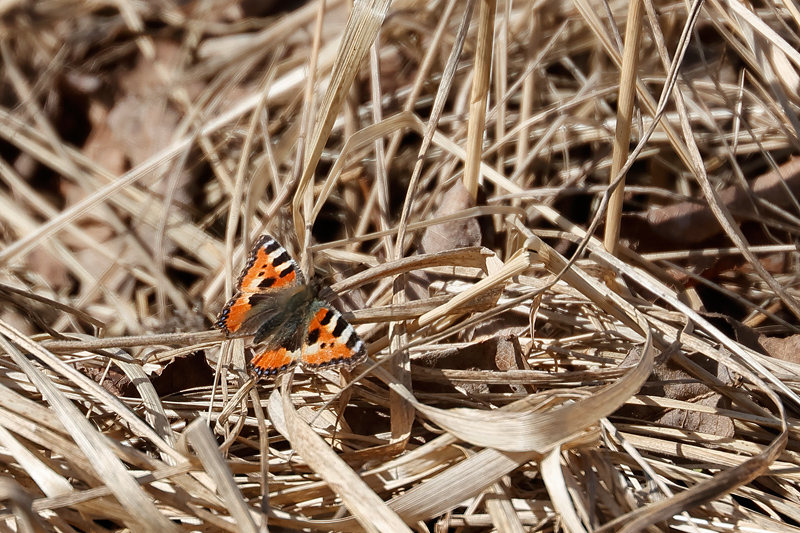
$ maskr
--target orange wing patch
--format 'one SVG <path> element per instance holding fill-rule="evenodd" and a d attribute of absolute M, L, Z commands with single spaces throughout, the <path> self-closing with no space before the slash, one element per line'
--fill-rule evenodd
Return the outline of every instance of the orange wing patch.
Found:
<path fill-rule="evenodd" d="M 265 292 L 285 287 L 299 281 L 298 277 L 299 267 L 282 246 L 269 236 L 263 236 L 255 244 L 241 275 L 238 284 L 239 291 L 243 293 L 250 293 Z"/>
<path fill-rule="evenodd" d="M 227 335 L 234 333 L 239 330 L 247 317 L 248 312 L 252 309 L 252 305 L 249 300 L 249 295 L 239 294 L 231 300 L 230 300 L 221 313 L 217 322 L 217 326 L 224 330 Z"/>
<path fill-rule="evenodd" d="M 321 307 L 309 322 L 307 337 L 302 350 L 302 363 L 304 367 L 314 369 L 326 366 L 344 366 L 351 369 L 366 359 L 366 348 L 351 325 L 347 323 L 338 311 L 329 307 Z"/>
<path fill-rule="evenodd" d="M 297 264 L 274 238 L 265 234 L 260 237 L 254 244 L 249 254 L 248 259 L 237 282 L 237 292 L 222 310 L 215 325 L 229 335 L 235 333 L 240 330 L 247 320 L 254 319 L 259 311 L 253 309 L 253 295 L 259 294 L 263 295 L 275 291 L 286 289 L 293 285 L 304 283 L 303 276 Z"/>
<path fill-rule="evenodd" d="M 276 375 L 286 370 L 294 364 L 295 360 L 293 353 L 284 347 L 274 349 L 268 349 L 256 355 L 252 360 L 250 364 L 259 377 L 264 376 Z"/>

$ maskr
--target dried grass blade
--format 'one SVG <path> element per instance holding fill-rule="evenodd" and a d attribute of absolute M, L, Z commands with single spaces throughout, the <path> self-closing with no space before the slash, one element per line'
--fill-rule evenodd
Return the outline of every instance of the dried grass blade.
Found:
<path fill-rule="evenodd" d="M 390 509 L 383 501 L 329 446 L 297 413 L 292 403 L 290 389 L 291 379 L 284 379 L 281 391 L 275 390 L 269 398 L 270 420 L 281 419 L 285 424 L 285 430 L 294 450 L 301 455 L 306 462 L 341 498 L 347 508 L 367 531 L 376 533 L 412 531 L 395 512 Z M 276 426 L 284 424 L 276 422 Z"/>
<path fill-rule="evenodd" d="M 348 155 L 365 147 L 393 132 L 399 131 L 408 126 L 410 113 L 398 113 L 377 123 L 369 125 L 348 137 L 336 161 L 328 174 L 309 217 L 313 222 L 322 209 L 335 185 L 338 178 L 348 161 Z"/>
<path fill-rule="evenodd" d="M 488 513 L 492 518 L 493 524 L 499 533 L 527 533 L 516 512 L 510 499 L 501 483 L 496 483 L 492 491 L 485 496 L 485 502 Z"/>
<path fill-rule="evenodd" d="M 789 43 L 742 3 L 737 1 L 724 0 L 724 3 L 734 12 L 747 22 L 754 30 L 760 34 L 770 43 L 779 49 L 800 69 L 800 53 L 797 49 Z"/>
<path fill-rule="evenodd" d="M 742 485 L 747 484 L 767 470 L 784 448 L 788 440 L 787 420 L 781 399 L 756 375 L 732 358 L 723 362 L 749 378 L 769 396 L 781 415 L 781 432 L 764 451 L 742 464 L 715 475 L 713 479 L 699 484 L 674 497 L 632 512 L 603 526 L 603 530 L 625 524 L 621 531 L 628 533 L 642 530 L 648 525 L 719 497 Z M 593 237 L 589 242 L 589 247 L 596 255 L 597 259 L 607 263 L 635 281 L 650 292 L 664 299 L 671 306 L 686 314 L 688 318 L 750 366 L 762 374 L 780 390 L 797 402 L 800 398 L 790 389 L 743 349 L 741 345 L 733 341 L 693 310 L 681 302 L 669 289 L 649 275 L 624 263 L 606 252 Z M 537 206 L 554 223 L 565 222 L 559 215 L 546 206 Z M 570 224 L 568 229 L 583 237 L 583 230 Z"/>
<path fill-rule="evenodd" d="M 19 531 L 22 533 L 43 533 L 46 531 L 40 517 L 32 510 L 32 500 L 30 494 L 14 479 L 4 477 L 0 479 L 0 501 L 4 502 L 6 509 L 13 512 L 15 519 L 15 524 L 7 526 L 7 531 Z"/>
<path fill-rule="evenodd" d="M 731 339 L 701 315 L 682 302 L 671 289 L 648 273 L 632 267 L 628 264 L 607 253 L 600 242 L 594 238 L 590 238 L 588 247 L 596 255 L 596 259 L 610 266 L 617 271 L 628 277 L 653 294 L 663 299 L 674 309 L 686 315 L 693 323 L 701 328 L 728 350 L 740 358 L 748 366 L 762 375 L 779 390 L 793 401 L 796 405 L 800 406 L 800 396 L 772 373 L 737 342 Z M 566 220 L 559 213 L 547 206 L 539 205 L 534 207 L 554 224 L 583 238 L 586 234 L 583 229 Z M 733 368 L 745 374 L 749 373 L 748 367 L 736 368 L 741 366 L 735 360 L 724 361 Z"/>
<path fill-rule="evenodd" d="M 102 177 L 107 184 L 86 197 L 33 231 L 25 234 L 0 252 L 0 265 L 5 264 L 29 250 L 50 235 L 59 231 L 94 208 L 149 174 L 164 163 L 172 160 L 191 147 L 196 138 L 211 135 L 227 124 L 235 121 L 255 108 L 264 96 L 257 93 L 242 100 L 236 105 L 204 125 L 196 135 L 190 135 L 178 140 L 136 167 L 116 178 L 82 154 L 69 147 L 65 148 L 70 157 L 83 167 L 90 168 L 95 175 Z M 180 223 L 180 227 L 169 229 L 172 238 L 200 259 L 221 257 L 216 253 L 197 253 L 203 251 L 208 252 L 208 235 L 193 225 Z M 39 153 L 38 146 L 30 139 L 24 137 L 18 132 L 26 130 L 27 126 L 4 108 L 0 108 L 0 136 L 27 153 L 34 154 Z M 304 67 L 297 67 L 270 86 L 268 100 L 273 100 L 289 93 L 302 83 L 306 76 Z M 45 164 L 50 163 L 46 157 L 39 157 L 40 161 Z M 138 207 L 130 211 L 138 215 Z M 68 168 L 59 170 L 68 173 Z M 211 264 L 215 269 L 220 264 Z"/>
<path fill-rule="evenodd" d="M 557 446 L 544 457 L 540 464 L 541 474 L 551 500 L 552 504 L 559 516 L 564 522 L 565 529 L 570 533 L 587 533 L 576 511 L 568 490 L 564 476 L 561 460 L 561 447 Z"/>
<path fill-rule="evenodd" d="M 611 414 L 638 391 L 651 372 L 653 361 L 653 350 L 650 328 L 644 316 L 614 293 L 576 269 L 569 269 L 563 275 L 570 283 L 602 308 L 632 326 L 645 337 L 642 356 L 634 369 L 616 382 L 606 386 L 586 400 L 544 413 L 514 412 L 504 409 L 493 411 L 483 411 L 472 409 L 460 409 L 442 410 L 425 405 L 418 401 L 409 390 L 385 372 L 378 370 L 379 375 L 421 413 L 458 437 L 473 444 L 516 452 L 534 451 L 545 453 L 556 443 Z M 549 268 L 557 272 L 565 267 L 566 261 L 558 254 L 539 240 L 532 237 L 525 246 L 530 252 L 521 251 L 498 271 L 442 306 L 420 317 L 420 325 L 429 324 L 479 293 L 522 272 L 531 266 L 537 257 L 541 257 Z"/>
<path fill-rule="evenodd" d="M 94 468 L 129 514 L 128 522 L 132 525 L 137 523 L 143 530 L 178 532 L 178 528 L 160 512 L 151 499 L 136 482 L 108 445 L 105 440 L 64 394 L 38 370 L 27 359 L 9 340 L 16 342 L 25 338 L 4 323 L 0 323 L 0 344 L 17 365 L 21 368 L 51 406 L 87 458 L 91 460 Z"/>
<path fill-rule="evenodd" d="M 767 270 L 749 249 L 749 245 L 742 231 L 736 223 L 728 208 L 723 203 L 710 181 L 704 162 L 693 133 L 690 121 L 682 93 L 676 88 L 673 93 L 689 157 L 689 167 L 693 172 L 714 215 L 724 229 L 726 233 L 763 280 L 775 293 L 795 316 L 800 318 L 800 303 L 790 294 L 783 287 Z M 800 54 L 793 50 L 793 58 L 800 67 Z M 742 16 L 749 12 L 740 7 Z M 776 36 L 777 41 L 783 41 Z"/>
<path fill-rule="evenodd" d="M 486 272 L 490 270 L 490 265 L 494 260 L 498 262 L 495 253 L 485 248 L 473 247 L 426 254 L 421 254 L 399 259 L 388 263 L 384 263 L 352 276 L 338 283 L 332 285 L 331 289 L 337 293 L 346 291 L 365 283 L 405 272 L 443 266 L 456 266 L 478 268 Z"/>
<path fill-rule="evenodd" d="M 398 129 L 407 128 L 417 133 L 425 139 L 429 133 L 425 124 L 415 113 L 404 111 L 384 120 L 381 124 L 388 122 Z M 517 185 L 501 173 L 484 162 L 480 162 L 480 171 L 483 176 L 496 186 L 501 188 L 510 194 L 521 194 L 525 192 L 523 188 Z M 462 161 L 467 161 L 467 150 L 440 131 L 434 129 L 432 143 Z"/>
<path fill-rule="evenodd" d="M 602 45 L 604 50 L 611 60 L 621 69 L 622 65 L 622 59 L 613 39 L 609 36 L 592 3 L 585 0 L 576 0 L 575 4 L 579 11 Z M 692 168 L 690 157 L 685 145 L 681 140 L 677 132 L 669 122 L 663 120 L 658 123 L 663 129 L 667 136 L 671 145 L 675 150 L 687 168 Z M 642 107 L 652 114 L 656 114 L 657 105 L 652 95 L 642 80 L 637 78 L 636 85 Z"/>
<path fill-rule="evenodd" d="M 586 399 L 542 413 L 527 410 L 514 412 L 507 409 L 491 411 L 463 408 L 443 410 L 420 403 L 409 391 L 397 383 L 390 383 L 390 387 L 402 395 L 423 415 L 466 442 L 476 445 L 489 447 L 508 452 L 520 452 L 533 451 L 544 454 L 558 442 L 578 433 L 599 420 L 613 413 L 640 389 L 652 370 L 653 358 L 652 339 L 648 331 L 641 357 L 635 368 L 618 381 L 604 387 Z M 511 404 L 519 409 L 523 404 Z"/>
<path fill-rule="evenodd" d="M 447 303 L 421 316 L 418 321 L 420 326 L 425 326 L 434 322 L 439 319 L 444 317 L 473 299 L 495 287 L 504 284 L 513 277 L 520 274 L 531 267 L 530 258 L 527 254 L 518 252 L 503 266 L 465 291 L 457 295 Z"/>
<path fill-rule="evenodd" d="M 116 413 L 124 420 L 140 435 L 148 439 L 163 452 L 179 462 L 186 460 L 174 448 L 165 442 L 159 434 L 154 431 L 152 427 L 143 421 L 123 402 L 117 397 L 112 395 L 100 385 L 75 369 L 38 344 L 31 341 L 14 330 L 8 329 L 13 334 L 7 334 L 17 344 L 33 354 L 64 376 L 85 390 L 111 411 Z M 10 328 L 6 324 L 0 323 L 0 332 L 6 328 Z"/>
<path fill-rule="evenodd" d="M 479 494 L 496 482 L 503 476 L 529 461 L 538 460 L 541 456 L 535 452 L 521 453 L 507 453 L 492 449 L 484 449 L 443 472 L 410 489 L 405 493 L 391 500 L 389 506 L 409 522 L 415 522 L 443 514 L 466 500 Z"/>
<path fill-rule="evenodd" d="M 619 178 L 617 177 L 627 158 L 630 145 L 630 135 L 633 117 L 633 110 L 636 92 L 636 80 L 642 30 L 641 20 L 642 4 L 644 0 L 632 0 L 628 5 L 628 14 L 626 26 L 626 34 L 619 88 L 616 129 L 613 144 L 612 164 L 609 178 L 613 183 L 620 179 L 610 198 L 606 214 L 606 230 L 604 242 L 606 249 L 616 256 L 625 188 L 624 174 Z"/>
<path fill-rule="evenodd" d="M 788 433 L 785 428 L 772 444 L 760 454 L 745 462 L 740 465 L 718 473 L 710 480 L 700 483 L 675 496 L 636 510 L 614 520 L 612 524 L 625 525 L 620 529 L 620 533 L 634 533 L 640 531 L 653 524 L 671 517 L 684 511 L 721 497 L 741 486 L 746 485 L 767 471 L 769 467 L 778 457 L 788 441 Z M 607 523 L 604 528 L 613 525 Z"/>
<path fill-rule="evenodd" d="M 361 66 L 362 61 L 375 40 L 390 5 L 390 0 L 357 0 L 354 4 L 346 25 L 332 70 L 330 82 L 320 106 L 318 119 L 311 137 L 302 175 L 298 183 L 297 192 L 294 196 L 292 208 L 296 231 L 302 247 L 305 234 L 301 221 L 300 208 L 304 193 L 314 174 L 318 162 L 341 107 Z"/>
<path fill-rule="evenodd" d="M 20 466 L 31 478 L 34 483 L 49 497 L 59 496 L 71 493 L 74 489 L 68 481 L 43 462 L 26 447 L 10 432 L 4 427 L 0 425 L 0 443 L 14 458 Z"/>
<path fill-rule="evenodd" d="M 403 256 L 411 208 L 419 192 L 418 185 L 426 155 L 437 130 L 446 102 L 451 90 L 458 63 L 468 31 L 476 0 L 467 0 L 464 5 L 464 9 L 452 47 L 442 74 L 442 79 L 437 90 L 430 116 L 422 134 L 422 141 L 407 189 L 407 194 L 402 207 L 393 259 Z M 482 163 L 482 146 L 478 148 L 477 161 L 473 158 L 472 164 L 475 171 Z M 394 299 L 394 303 L 404 303 L 399 299 L 405 295 L 399 292 Z M 489 39 L 493 34 L 493 27 L 489 32 Z M 491 53 L 489 52 L 489 61 L 491 61 Z M 485 109 L 480 112 L 485 114 Z M 475 179 L 477 183 L 477 173 Z"/>
<path fill-rule="evenodd" d="M 49 428 L 39 426 L 33 418 L 28 418 L 11 411 L 0 409 L 0 424 L 7 430 L 39 447 L 39 449 L 47 450 L 57 456 L 69 459 L 68 469 L 70 477 L 90 486 L 94 486 L 100 483 L 89 459 L 84 456 L 79 447 L 68 438 L 56 433 Z M 115 509 L 117 515 L 124 516 L 125 512 L 119 505 L 108 500 L 103 503 L 106 509 Z M 105 490 L 104 495 L 110 494 L 110 490 L 104 486 L 98 487 Z M 62 497 L 71 498 L 77 496 L 74 492 Z"/>
<path fill-rule="evenodd" d="M 391 500 L 388 505 L 410 523 L 442 515 L 468 499 L 476 496 L 516 468 L 528 462 L 541 460 L 542 456 L 536 452 L 516 453 L 504 452 L 489 448 L 485 449 L 438 474 Z M 579 436 L 574 443 L 585 443 L 586 436 Z M 594 434 L 588 438 L 595 439 Z"/>
<path fill-rule="evenodd" d="M 169 422 L 166 412 L 158 394 L 149 377 L 140 364 L 133 363 L 130 355 L 122 350 L 117 350 L 116 354 L 118 358 L 116 363 L 128 377 L 135 386 L 141 397 L 145 408 L 145 416 L 148 422 L 164 441 L 174 447 L 176 439 Z M 163 458 L 169 463 L 174 464 L 174 458 L 164 454 Z"/>
<path fill-rule="evenodd" d="M 206 471 L 214 481 L 218 491 L 222 497 L 239 531 L 257 533 L 259 529 L 253 520 L 252 511 L 244 500 L 235 480 L 232 475 L 217 447 L 217 443 L 204 420 L 201 416 L 193 421 L 186 430 L 186 437 L 196 452 Z"/>
<path fill-rule="evenodd" d="M 469 118 L 466 148 L 467 156 L 463 178 L 464 184 L 473 200 L 477 197 L 479 171 L 483 153 L 483 142 L 485 134 L 486 115 L 492 65 L 492 53 L 494 49 L 494 36 L 496 9 L 496 0 L 481 0 L 479 12 L 479 25 L 475 58 L 475 66 L 469 112 Z"/>

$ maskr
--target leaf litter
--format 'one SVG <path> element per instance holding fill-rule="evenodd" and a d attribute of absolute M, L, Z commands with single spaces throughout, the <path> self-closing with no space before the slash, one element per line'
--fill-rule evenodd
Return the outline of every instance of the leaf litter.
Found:
<path fill-rule="evenodd" d="M 55 1 L 0 6 L 3 85 L 0 118 L 0 449 L 4 531 L 485 531 L 798 530 L 797 356 L 797 153 L 798 12 L 791 2 L 755 6 L 710 0 L 704 4 L 569 2 L 565 3 L 332 1 L 281 7 L 243 2 L 78 4 Z M 336 303 L 369 346 L 370 360 L 354 371 L 286 374 L 277 380 L 252 382 L 243 343 L 209 330 L 254 237 L 273 232 L 328 287 L 323 295 Z"/>

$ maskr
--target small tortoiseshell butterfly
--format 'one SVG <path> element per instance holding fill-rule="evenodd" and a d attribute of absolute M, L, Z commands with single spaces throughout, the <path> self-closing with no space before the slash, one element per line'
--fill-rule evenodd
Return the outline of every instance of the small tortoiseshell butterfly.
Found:
<path fill-rule="evenodd" d="M 353 328 L 332 305 L 319 297 L 317 287 L 307 283 L 298 265 L 281 245 L 270 235 L 264 234 L 255 243 L 237 283 L 237 292 L 221 311 L 215 326 L 223 330 L 227 336 L 252 336 L 256 353 L 250 364 L 258 376 L 272 376 L 291 368 L 299 361 L 304 368 L 314 370 L 324 367 L 343 367 L 350 369 L 366 360 L 366 347 Z"/>

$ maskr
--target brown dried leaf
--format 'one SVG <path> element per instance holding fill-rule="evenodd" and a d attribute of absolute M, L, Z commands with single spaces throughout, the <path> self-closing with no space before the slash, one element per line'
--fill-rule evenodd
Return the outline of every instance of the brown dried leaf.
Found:
<path fill-rule="evenodd" d="M 483 370 L 498 371 L 517 370 L 525 368 L 522 356 L 522 350 L 516 336 L 497 336 L 464 347 L 448 349 L 437 352 L 428 352 L 414 362 L 428 368 L 436 368 L 460 370 Z M 455 381 L 446 386 L 431 382 L 426 383 L 426 374 L 417 372 L 413 374 L 415 381 L 415 389 L 431 392 L 452 392 L 452 386 L 457 386 L 472 394 L 476 394 L 492 392 L 520 392 L 521 388 L 517 385 L 512 385 L 495 387 L 485 383 L 465 382 Z"/>
<path fill-rule="evenodd" d="M 127 396 L 130 390 L 135 390 L 131 385 L 130 379 L 123 373 L 113 368 L 105 368 L 79 362 L 74 364 L 76 368 L 96 382 L 100 383 L 105 389 L 115 396 Z"/>
<path fill-rule="evenodd" d="M 476 218 L 468 218 L 466 219 L 454 220 L 428 227 L 423 235 L 419 249 L 421 253 L 432 253 L 436 252 L 481 245 L 481 229 Z M 436 218 L 453 215 L 475 206 L 475 203 L 461 180 L 456 180 L 455 184 L 446 192 L 434 216 Z"/>
<path fill-rule="evenodd" d="M 641 394 L 683 401 L 711 407 L 729 407 L 729 400 L 687 373 L 670 359 L 663 363 L 655 366 L 652 375 L 642 388 Z M 678 409 L 661 410 L 653 407 L 633 407 L 627 406 L 616 413 L 620 415 L 645 420 L 652 420 L 656 423 L 678 428 L 731 438 L 734 434 L 733 422 L 730 418 L 714 414 Z M 735 380 L 728 368 L 701 354 L 694 354 L 688 358 L 716 377 L 725 385 L 734 386 Z M 629 366 L 640 359 L 637 350 L 632 350 L 620 366 Z"/>
<path fill-rule="evenodd" d="M 48 285 L 56 293 L 70 287 L 73 282 L 69 275 L 69 271 L 62 261 L 60 261 L 48 250 L 42 247 L 34 249 L 26 259 L 26 267 L 29 271 L 34 273 L 41 277 Z"/>
<path fill-rule="evenodd" d="M 464 218 L 445 222 L 427 227 L 420 242 L 418 253 L 434 253 L 481 245 L 481 229 L 476 218 Z M 445 193 L 439 206 L 433 218 L 441 218 L 457 214 L 476 205 L 471 196 L 461 180 L 457 180 L 453 186 Z M 419 272 L 409 277 L 407 287 L 408 296 L 412 299 L 425 299 L 428 295 L 428 288 L 432 282 L 443 277 L 424 272 Z"/>
<path fill-rule="evenodd" d="M 697 244 L 723 232 L 711 209 L 706 202 L 699 203 L 687 201 L 652 210 L 645 214 L 646 228 L 632 222 L 628 227 L 633 227 L 638 236 L 632 236 L 642 242 L 647 242 L 652 238 L 685 244 Z M 795 157 L 780 166 L 778 171 L 771 171 L 761 175 L 751 183 L 752 194 L 779 207 L 791 206 L 793 201 L 789 193 L 797 197 L 800 193 L 800 158 Z M 755 215 L 749 194 L 740 187 L 734 186 L 725 189 L 719 193 L 720 200 L 739 220 Z"/>
<path fill-rule="evenodd" d="M 762 334 L 758 341 L 760 345 L 766 352 L 770 356 L 778 359 L 795 363 L 800 363 L 800 335 L 797 334 L 784 338 L 769 337 Z"/>

